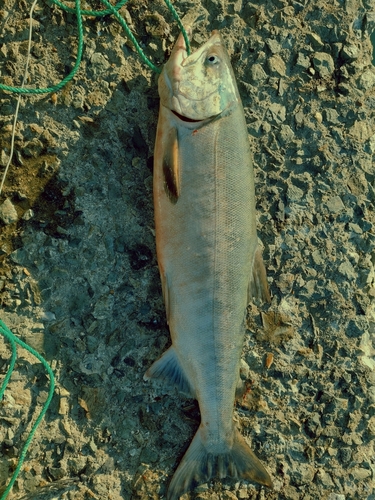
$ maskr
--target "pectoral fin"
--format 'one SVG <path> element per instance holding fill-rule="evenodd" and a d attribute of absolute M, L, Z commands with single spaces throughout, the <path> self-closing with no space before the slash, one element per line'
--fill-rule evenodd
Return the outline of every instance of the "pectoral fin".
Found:
<path fill-rule="evenodd" d="M 175 127 L 171 127 L 163 138 L 163 156 L 162 163 L 164 182 L 164 189 L 170 200 L 173 204 L 177 203 L 180 193 L 180 178 L 179 159 L 178 136 L 177 130 Z"/>
<path fill-rule="evenodd" d="M 153 363 L 144 376 L 144 380 L 148 380 L 153 378 L 166 381 L 174 386 L 188 397 L 194 397 L 194 391 L 183 370 L 177 357 L 176 352 L 172 345 L 158 360 Z"/>
<path fill-rule="evenodd" d="M 266 303 L 271 301 L 269 289 L 266 274 L 266 272 L 262 256 L 261 249 L 258 247 L 255 253 L 252 271 L 252 275 L 249 283 L 248 294 L 248 302 L 252 301 L 253 298 L 259 299 Z"/>

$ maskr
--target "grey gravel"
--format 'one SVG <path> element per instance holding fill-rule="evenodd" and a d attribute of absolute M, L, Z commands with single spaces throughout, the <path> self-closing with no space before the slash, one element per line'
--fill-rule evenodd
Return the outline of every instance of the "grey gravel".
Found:
<path fill-rule="evenodd" d="M 375 74 L 369 37 L 375 26 L 375 13 L 372 0 L 338 2 L 306 1 L 263 0 L 259 2 L 173 1 L 178 13 L 199 19 L 194 28 L 193 49 L 206 40 L 211 29 L 220 29 L 227 43 L 244 106 L 255 167 L 258 227 L 273 298 L 270 306 L 250 305 L 241 371 L 249 389 L 235 407 L 238 425 L 274 478 L 274 490 L 228 479 L 200 486 L 190 499 L 375 500 L 375 213 Z M 81 68 L 75 79 L 54 96 L 23 97 L 15 141 L 16 152 L 0 202 L 10 216 L 0 217 L 0 284 L 1 318 L 18 336 L 44 355 L 56 374 L 57 385 L 51 407 L 30 446 L 25 465 L 9 499 L 128 500 L 164 499 L 168 482 L 199 423 L 198 405 L 168 388 L 143 383 L 143 372 L 170 345 L 155 254 L 152 199 L 152 160 L 158 110 L 157 78 L 140 60 L 118 24 L 108 16 L 100 20 L 85 18 L 85 47 Z M 47 380 L 40 363 L 20 348 L 19 359 L 2 403 L 0 418 L 0 494 L 20 452 L 32 419 L 46 398 Z M 36 9 L 29 84 L 40 87 L 59 82 L 72 65 L 77 50 L 76 27 L 71 16 L 42 2 Z M 121 10 L 147 54 L 160 66 L 167 58 L 179 31 L 161 0 L 150 3 L 130 1 Z M 17 9 L 6 0 L 1 16 L 0 81 L 20 83 L 25 63 L 29 6 L 21 2 Z M 0 95 L 0 163 L 3 168 L 8 158 L 15 97 Z M 0 341 L 0 371 L 5 374 L 11 350 Z"/>

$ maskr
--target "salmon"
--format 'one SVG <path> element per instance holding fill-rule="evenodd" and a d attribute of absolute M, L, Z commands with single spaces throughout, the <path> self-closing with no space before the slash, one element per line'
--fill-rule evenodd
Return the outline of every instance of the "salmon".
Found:
<path fill-rule="evenodd" d="M 272 488 L 270 475 L 252 451 L 233 421 L 235 396 L 239 378 L 240 361 L 245 332 L 246 305 L 254 298 L 270 301 L 265 269 L 257 237 L 253 170 L 244 112 L 229 57 L 220 33 L 216 30 L 205 44 L 188 57 L 183 36 L 179 36 L 168 61 L 163 68 L 158 84 L 160 104 L 154 159 L 154 201 L 157 256 L 168 323 L 172 342 L 171 346 L 146 372 L 145 379 L 157 378 L 168 380 L 184 393 L 198 400 L 201 418 L 200 426 L 169 484 L 167 500 L 176 500 L 185 492 L 213 478 L 231 477 L 250 480 Z"/>

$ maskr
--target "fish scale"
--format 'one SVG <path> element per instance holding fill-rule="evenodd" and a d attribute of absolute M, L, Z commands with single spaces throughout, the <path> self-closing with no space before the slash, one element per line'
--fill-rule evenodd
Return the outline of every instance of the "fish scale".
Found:
<path fill-rule="evenodd" d="M 157 255 L 172 345 L 147 371 L 145 378 L 161 378 L 173 383 L 184 392 L 198 400 L 201 416 L 201 423 L 170 484 L 167 496 L 168 500 L 177 500 L 184 492 L 213 477 L 232 477 L 249 479 L 271 487 L 272 482 L 268 473 L 253 453 L 233 423 L 234 400 L 239 377 L 240 360 L 245 331 L 246 304 L 254 296 L 268 301 L 269 295 L 265 272 L 257 237 L 253 169 L 243 109 L 226 49 L 219 33 L 214 31 L 209 41 L 188 57 L 181 34 L 159 79 L 159 92 L 161 100 L 154 159 L 154 200 Z"/>

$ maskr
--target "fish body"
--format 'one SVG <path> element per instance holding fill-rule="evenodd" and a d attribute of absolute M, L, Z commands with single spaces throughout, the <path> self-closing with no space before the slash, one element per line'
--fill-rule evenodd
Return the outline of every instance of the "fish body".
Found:
<path fill-rule="evenodd" d="M 269 301 L 267 281 L 256 233 L 254 178 L 245 118 L 229 57 L 219 32 L 215 31 L 207 42 L 188 57 L 181 34 L 159 79 L 160 109 L 154 157 L 154 199 L 157 255 L 172 345 L 149 369 L 144 378 L 167 378 L 180 389 L 198 400 L 201 416 L 201 423 L 169 486 L 167 500 L 176 500 L 186 491 L 213 477 L 228 477 L 246 478 L 272 487 L 271 478 L 234 425 L 233 411 L 245 330 L 246 304 L 255 296 Z"/>

